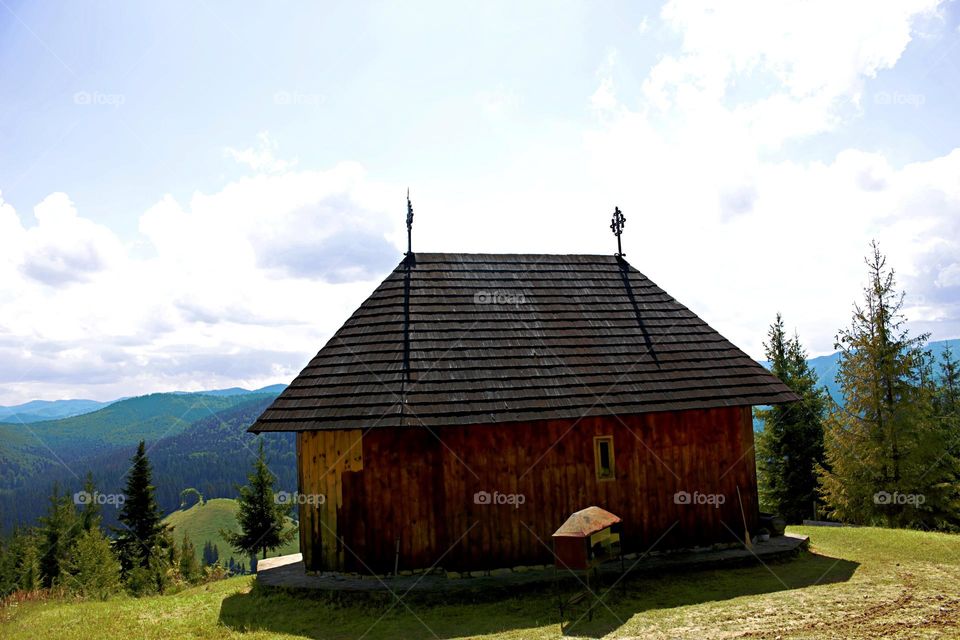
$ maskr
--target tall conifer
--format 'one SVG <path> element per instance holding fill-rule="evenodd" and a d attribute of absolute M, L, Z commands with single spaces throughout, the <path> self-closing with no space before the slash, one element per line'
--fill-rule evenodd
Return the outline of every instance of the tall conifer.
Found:
<path fill-rule="evenodd" d="M 807 363 L 807 355 L 797 336 L 786 338 L 782 317 L 778 313 L 776 319 L 769 329 L 765 352 L 773 373 L 802 398 L 801 402 L 774 406 L 756 410 L 757 417 L 764 421 L 764 429 L 757 437 L 758 465 L 761 500 L 766 507 L 781 515 L 791 524 L 813 516 L 818 496 L 817 468 L 824 461 L 823 440 L 823 424 L 825 409 L 825 398 L 816 376 Z"/>
<path fill-rule="evenodd" d="M 957 462 L 948 449 L 945 429 L 933 416 L 924 351 L 926 335 L 911 337 L 904 326 L 903 293 L 897 291 L 893 269 L 889 267 L 875 242 L 866 261 L 869 278 L 862 302 L 855 304 L 851 325 L 837 334 L 836 347 L 841 351 L 837 379 L 844 395 L 844 407 L 837 407 L 828 421 L 825 440 L 828 468 L 822 471 L 822 492 L 834 516 L 844 521 L 902 526 L 939 527 L 952 518 Z"/>

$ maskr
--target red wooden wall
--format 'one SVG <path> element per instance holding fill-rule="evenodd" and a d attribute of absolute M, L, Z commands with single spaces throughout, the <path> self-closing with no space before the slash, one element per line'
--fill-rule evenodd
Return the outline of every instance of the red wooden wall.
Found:
<path fill-rule="evenodd" d="M 595 504 L 622 517 L 624 551 L 661 550 L 732 541 L 744 531 L 738 488 L 749 528 L 754 534 L 757 517 L 757 490 L 751 414 L 749 406 L 626 416 L 448 428 L 373 429 L 361 434 L 362 464 L 329 468 L 338 481 L 326 481 L 324 487 L 335 486 L 340 495 L 315 509 L 330 509 L 321 515 L 336 528 L 341 552 L 324 556 L 315 535 L 306 527 L 301 540 L 308 569 L 387 573 L 394 569 L 396 538 L 400 540 L 399 569 L 442 567 L 448 570 L 484 569 L 552 563 L 550 535 L 572 512 Z M 599 482 L 595 476 L 593 437 L 613 435 L 616 479 Z M 523 505 L 475 503 L 476 492 L 523 495 Z M 676 492 L 723 495 L 723 504 L 676 504 Z M 313 506 L 301 505 L 301 524 L 318 520 Z M 325 475 L 323 470 L 301 471 L 300 479 Z M 300 456 L 300 465 L 319 459 L 315 456 Z M 314 489 L 301 485 L 301 494 Z M 323 459 L 340 459 L 332 453 Z"/>

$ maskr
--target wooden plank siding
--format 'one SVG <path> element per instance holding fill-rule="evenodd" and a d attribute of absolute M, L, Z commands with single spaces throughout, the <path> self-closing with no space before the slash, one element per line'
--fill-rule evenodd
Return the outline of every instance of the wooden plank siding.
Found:
<path fill-rule="evenodd" d="M 751 532 L 756 526 L 758 505 L 750 407 L 729 407 L 660 413 L 438 428 L 375 429 L 364 431 L 322 431 L 297 433 L 300 492 L 308 494 L 320 487 L 331 494 L 319 508 L 301 506 L 301 547 L 307 569 L 386 573 L 394 570 L 396 539 L 400 539 L 399 570 L 438 567 L 458 571 L 552 563 L 551 534 L 573 512 L 594 504 L 622 517 L 624 550 L 642 552 L 731 541 L 744 533 L 737 486 Z M 598 480 L 594 471 L 594 436 L 614 436 L 615 480 Z M 722 495 L 724 504 L 677 504 L 674 497 L 678 490 L 701 496 Z M 502 496 L 523 495 L 523 504 L 477 504 L 474 496 L 479 492 Z M 359 451 L 341 455 L 354 444 Z M 330 530 L 343 540 L 339 545 Z"/>
<path fill-rule="evenodd" d="M 338 531 L 344 502 L 343 481 L 363 469 L 363 452 L 360 429 L 339 431 L 309 431 L 297 433 L 296 447 L 298 466 L 298 502 L 300 546 L 306 566 L 344 566 L 347 551 L 344 547 L 342 538 L 334 533 Z M 362 528 L 363 522 L 352 524 L 351 529 Z"/>

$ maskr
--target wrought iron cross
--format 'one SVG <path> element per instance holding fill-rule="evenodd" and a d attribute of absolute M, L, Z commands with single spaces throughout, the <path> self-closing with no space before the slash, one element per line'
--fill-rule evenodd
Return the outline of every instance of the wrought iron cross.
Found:
<path fill-rule="evenodd" d="M 610 228 L 617 238 L 618 250 L 615 256 L 620 257 L 626 255 L 622 252 L 621 243 L 621 237 L 622 231 L 625 225 L 625 217 L 617 206 L 615 209 L 610 227 Z"/>
<path fill-rule="evenodd" d="M 406 223 L 408 239 L 408 248 L 407 255 L 412 254 L 412 224 L 414 215 L 408 187 L 407 194 L 407 210 Z"/>

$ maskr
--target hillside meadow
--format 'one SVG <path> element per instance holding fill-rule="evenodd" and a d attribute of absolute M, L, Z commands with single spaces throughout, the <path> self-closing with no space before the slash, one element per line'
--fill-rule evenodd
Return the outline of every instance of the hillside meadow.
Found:
<path fill-rule="evenodd" d="M 0 612 L 0 637 L 15 639 L 54 637 L 64 640 L 124 638 L 240 638 L 251 640 L 278 638 L 348 639 L 353 638 L 477 638 L 500 639 L 576 637 L 603 638 L 879 638 L 960 638 L 960 535 L 869 528 L 790 528 L 792 532 L 811 536 L 811 550 L 783 563 L 630 579 L 623 594 L 614 591 L 592 620 L 561 628 L 551 591 L 542 591 L 490 602 L 452 604 L 405 599 L 399 604 L 343 603 L 258 589 L 252 576 L 233 578 L 170 595 L 137 599 L 123 597 L 105 602 L 32 602 L 5 606 Z"/>
<path fill-rule="evenodd" d="M 236 500 L 223 498 L 214 498 L 173 512 L 164 519 L 164 523 L 172 527 L 174 540 L 179 544 L 185 532 L 196 549 L 198 560 L 202 560 L 202 551 L 205 542 L 209 541 L 218 547 L 220 563 L 227 567 L 228 559 L 232 557 L 236 563 L 249 564 L 249 558 L 232 550 L 228 543 L 220 535 L 221 530 L 238 531 L 239 527 L 236 519 L 238 504 Z M 268 557 L 299 553 L 299 543 L 296 537 L 281 548 L 268 553 Z M 290 526 L 294 529 L 295 525 L 291 520 Z"/>

